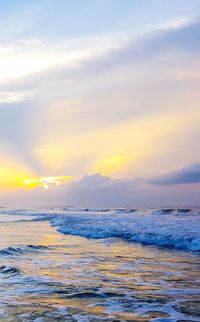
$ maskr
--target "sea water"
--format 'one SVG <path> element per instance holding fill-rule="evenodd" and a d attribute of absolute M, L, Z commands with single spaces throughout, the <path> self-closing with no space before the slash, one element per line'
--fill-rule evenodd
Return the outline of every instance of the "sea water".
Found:
<path fill-rule="evenodd" d="M 0 209 L 0 320 L 5 321 L 107 321 L 152 321 L 163 322 L 200 321 L 200 209 L 91 209 L 63 208 L 53 208 L 11 209 Z"/>

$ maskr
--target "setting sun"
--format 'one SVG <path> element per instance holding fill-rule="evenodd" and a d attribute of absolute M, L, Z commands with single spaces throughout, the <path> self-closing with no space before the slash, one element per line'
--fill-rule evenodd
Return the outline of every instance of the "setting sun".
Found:
<path fill-rule="evenodd" d="M 46 189 L 49 189 L 50 186 L 56 186 L 64 184 L 72 180 L 72 176 L 57 176 L 55 177 L 52 176 L 48 177 L 32 178 L 23 180 L 23 184 L 27 185 L 28 187 L 33 189 L 39 187 Z"/>

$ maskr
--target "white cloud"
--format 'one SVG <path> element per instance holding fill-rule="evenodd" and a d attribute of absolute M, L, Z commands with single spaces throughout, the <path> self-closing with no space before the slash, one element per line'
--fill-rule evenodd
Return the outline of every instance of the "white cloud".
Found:
<path fill-rule="evenodd" d="M 192 17 L 190 17 L 184 16 L 186 17 L 182 17 L 167 21 L 163 23 L 158 25 L 157 28 L 159 30 L 174 30 L 185 27 L 196 21 L 196 18 Z"/>
<path fill-rule="evenodd" d="M 14 91 L 0 91 L 0 104 L 6 103 L 5 104 L 13 103 L 17 103 L 22 101 L 28 98 L 31 93 L 26 92 Z"/>
<path fill-rule="evenodd" d="M 93 58 L 104 54 L 110 50 L 120 46 L 123 41 L 123 37 L 116 35 L 104 36 L 97 38 L 89 37 L 81 39 L 73 39 L 67 38 L 60 41 L 44 41 L 41 39 L 34 38 L 26 39 L 20 39 L 10 43 L 5 44 L 0 47 L 0 68 L 1 72 L 0 77 L 0 85 L 13 79 L 25 77 L 29 75 L 32 75 L 53 67 L 63 66 L 72 68 L 73 67 L 77 67 L 84 60 L 95 59 Z"/>

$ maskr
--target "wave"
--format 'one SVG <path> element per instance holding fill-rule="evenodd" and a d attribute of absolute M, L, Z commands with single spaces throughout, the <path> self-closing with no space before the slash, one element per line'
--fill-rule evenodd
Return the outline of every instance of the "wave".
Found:
<path fill-rule="evenodd" d="M 0 274 L 6 275 L 6 277 L 16 276 L 17 275 L 21 275 L 21 273 L 20 269 L 13 266 L 7 266 L 4 265 L 0 266 Z"/>
<path fill-rule="evenodd" d="M 0 256 L 15 256 L 27 253 L 37 253 L 39 251 L 47 248 L 46 246 L 38 245 L 28 245 L 24 247 L 11 247 L 5 248 L 0 250 Z"/>
<path fill-rule="evenodd" d="M 123 239 L 134 242 L 139 242 L 143 244 L 150 245 L 154 245 L 172 247 L 179 249 L 182 249 L 196 251 L 200 251 L 200 238 L 182 237 L 177 237 L 169 234 L 165 235 L 157 234 L 152 232 L 146 233 L 136 233 L 132 232 L 132 233 L 128 232 L 108 231 L 101 230 L 97 231 L 96 230 L 92 231 L 92 230 L 88 231 L 87 229 L 71 229 L 67 227 L 61 227 L 58 231 L 66 234 L 77 235 L 88 238 L 99 239 L 103 239 L 113 237 L 123 238 Z"/>
<path fill-rule="evenodd" d="M 196 251 L 200 251 L 200 217 L 198 212 L 192 214 L 191 211 L 168 209 L 164 210 L 160 209 L 152 211 L 146 210 L 122 211 L 117 209 L 110 213 L 88 213 L 59 215 L 55 215 L 51 217 L 50 221 L 52 225 L 57 227 L 58 231 L 65 234 L 78 235 L 84 237 L 97 239 L 113 237 L 119 237 L 131 242 L 139 242 L 143 244 L 172 247 L 178 249 Z"/>
<path fill-rule="evenodd" d="M 152 245 L 164 246 L 193 251 L 200 251 L 200 208 L 171 208 L 149 209 L 117 208 L 113 209 L 93 208 L 86 208 L 60 207 L 52 208 L 48 207 L 46 208 L 32 208 L 13 210 L 7 211 L 7 214 L 22 216 L 22 220 L 25 216 L 31 217 L 33 221 L 49 221 L 52 225 L 56 227 L 59 232 L 66 234 L 77 235 L 89 238 L 100 238 L 119 237 L 131 242 L 139 242 L 143 244 Z M 32 244 L 23 248 L 12 249 L 11 248 L 0 250 L 0 255 L 16 255 L 21 253 L 38 251 Z"/>

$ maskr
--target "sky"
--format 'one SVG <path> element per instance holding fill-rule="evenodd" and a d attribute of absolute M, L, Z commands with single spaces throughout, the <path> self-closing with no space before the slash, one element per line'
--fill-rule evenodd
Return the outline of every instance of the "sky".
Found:
<path fill-rule="evenodd" d="M 200 132 L 199 128 L 200 114 L 200 59 L 200 0 L 76 0 L 72 1 L 50 0 L 20 0 L 6 1 L 0 0 L 0 202 L 1 206 L 50 205 L 72 205 L 88 207 L 123 207 L 193 205 L 200 205 Z"/>

